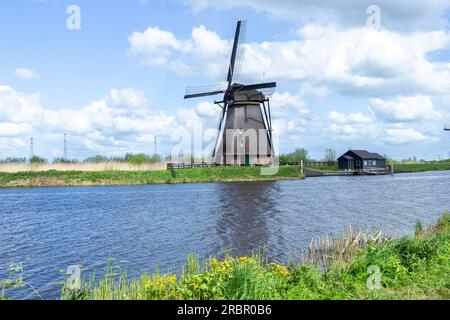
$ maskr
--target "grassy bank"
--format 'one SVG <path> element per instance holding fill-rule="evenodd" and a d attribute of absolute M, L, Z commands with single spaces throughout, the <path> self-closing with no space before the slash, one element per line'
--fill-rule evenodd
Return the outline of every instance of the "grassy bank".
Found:
<path fill-rule="evenodd" d="M 450 170 L 450 162 L 441 162 L 419 163 L 399 163 L 395 162 L 394 165 L 394 169 L 395 173 L 411 173 L 416 172 L 437 171 Z M 321 171 L 328 172 L 333 172 L 340 171 L 338 166 L 329 166 L 325 167 L 304 167 L 308 169 Z"/>
<path fill-rule="evenodd" d="M 77 186 L 100 185 L 132 185 L 189 183 L 227 182 L 236 181 L 260 181 L 286 179 L 299 179 L 304 177 L 300 172 L 299 167 L 280 167 L 278 172 L 274 175 L 261 175 L 261 167 L 233 167 L 225 168 L 221 167 L 188 169 L 176 170 L 174 173 L 167 170 L 133 171 L 121 171 L 117 170 L 97 171 L 59 171 L 55 170 L 45 171 L 18 172 L 10 173 L 0 172 L 0 187 L 35 187 L 58 186 Z"/>
<path fill-rule="evenodd" d="M 379 232 L 372 235 L 349 232 L 345 238 L 337 239 L 324 239 L 312 242 L 309 251 L 305 253 L 304 263 L 284 265 L 269 262 L 260 256 L 235 258 L 228 256 L 221 260 L 215 258 L 202 263 L 194 256 L 189 257 L 181 275 L 157 274 L 149 275 L 145 274 L 135 279 L 128 279 L 126 275 L 117 276 L 117 270 L 111 267 L 104 278 L 98 282 L 93 280 L 82 283 L 82 290 L 72 291 L 63 288 L 62 299 L 86 299 L 90 300 L 111 299 L 293 299 L 450 299 L 450 213 L 442 216 L 436 224 L 425 230 L 420 224 L 416 224 L 416 234 L 414 238 L 409 237 L 393 240 L 383 237 Z"/>
<path fill-rule="evenodd" d="M 431 163 L 395 163 L 394 166 L 394 171 L 398 173 L 416 172 L 431 171 L 435 171 L 450 170 L 450 162 L 435 162 Z"/>

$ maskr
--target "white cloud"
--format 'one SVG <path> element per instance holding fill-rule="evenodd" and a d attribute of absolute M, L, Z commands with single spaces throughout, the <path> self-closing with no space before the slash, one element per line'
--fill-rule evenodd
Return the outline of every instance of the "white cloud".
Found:
<path fill-rule="evenodd" d="M 32 132 L 33 128 L 30 123 L 21 123 L 15 124 L 17 123 L 3 122 L 5 123 L 0 123 L 0 136 L 3 137 L 13 137 L 20 136 L 24 134 L 28 134 Z"/>
<path fill-rule="evenodd" d="M 372 99 L 371 102 L 371 107 L 378 119 L 389 122 L 404 122 L 426 120 L 438 120 L 441 118 L 441 114 L 435 110 L 432 100 L 429 96 L 417 95 L 419 96 L 407 97 L 398 97 L 392 100 Z"/>
<path fill-rule="evenodd" d="M 361 113 L 353 113 L 347 114 L 331 111 L 329 114 L 329 119 L 331 122 L 328 132 L 333 140 L 348 141 L 364 144 L 370 142 L 380 146 L 387 145 L 407 145 L 416 142 L 430 142 L 439 140 L 436 138 L 437 130 L 430 130 L 425 120 L 416 119 L 416 121 L 407 123 L 387 121 L 376 121 L 369 116 Z M 437 126 L 434 122 L 433 126 Z"/>
<path fill-rule="evenodd" d="M 340 113 L 336 111 L 331 111 L 329 114 L 329 119 L 334 122 L 341 124 L 356 124 L 361 123 L 359 124 L 370 123 L 374 121 L 369 116 L 365 115 L 360 112 L 355 113 L 351 113 L 347 115 L 343 113 Z"/>
<path fill-rule="evenodd" d="M 382 141 L 388 144 L 395 145 L 402 145 L 417 142 L 430 141 L 434 139 L 412 128 L 388 128 L 383 132 L 385 133 L 382 138 Z"/>
<path fill-rule="evenodd" d="M 275 92 L 272 97 L 270 101 L 271 107 L 271 113 L 273 118 L 285 118 L 295 116 L 293 117 L 303 118 L 310 112 L 306 104 L 299 95 L 293 95 L 289 92 L 285 92 L 281 93 L 279 92 Z"/>
<path fill-rule="evenodd" d="M 297 31 L 299 39 L 283 42 L 273 42 L 251 43 L 247 45 L 243 72 L 248 81 L 260 81 L 263 70 L 267 79 L 276 80 L 282 83 L 290 81 L 301 81 L 303 87 L 322 92 L 334 91 L 348 95 L 373 97 L 380 96 L 423 94 L 442 94 L 450 91 L 450 64 L 430 61 L 428 53 L 448 48 L 450 43 L 450 33 L 445 30 L 402 34 L 386 30 L 379 31 L 363 27 L 342 30 L 332 26 L 322 26 L 308 24 Z M 172 33 L 151 28 L 142 33 L 136 32 L 129 38 L 131 50 L 142 62 L 168 68 L 180 75 L 202 75 L 219 81 L 225 79 L 231 47 L 231 40 L 223 40 L 215 33 L 201 26 L 193 29 L 191 39 L 183 40 L 177 39 Z"/>
<path fill-rule="evenodd" d="M 208 30 L 203 26 L 193 27 L 191 38 L 186 40 L 177 39 L 172 32 L 161 30 L 156 27 L 151 27 L 143 32 L 133 32 L 128 38 L 132 54 L 140 59 L 142 64 L 165 67 L 180 75 L 189 75 L 198 73 L 202 73 L 211 77 L 216 78 L 224 73 L 227 68 L 226 61 L 231 49 L 231 42 L 227 40 L 221 39 L 217 33 Z"/>
<path fill-rule="evenodd" d="M 114 152 L 139 150 L 141 148 L 149 149 L 148 138 L 157 135 L 161 137 L 170 137 L 171 131 L 180 126 L 176 118 L 160 112 L 153 112 L 148 106 L 147 101 L 142 93 L 130 88 L 121 90 L 112 89 L 107 97 L 94 101 L 83 107 L 76 109 L 61 108 L 57 109 L 47 108 L 41 105 L 39 93 L 27 94 L 18 92 L 8 86 L 0 86 L 0 140 L 9 137 L 16 137 L 26 141 L 32 135 L 36 135 L 43 139 L 47 139 L 47 147 L 49 151 L 54 149 L 52 142 L 55 136 L 68 133 L 72 141 L 76 140 L 76 147 L 80 150 L 90 150 L 94 152 Z M 14 140 L 10 139 L 10 144 L 4 142 L 0 147 L 0 149 L 9 150 L 13 149 Z"/>
<path fill-rule="evenodd" d="M 286 19 L 298 24 L 302 24 L 314 22 L 327 23 L 333 23 L 349 27 L 365 25 L 368 17 L 367 10 L 368 6 L 374 4 L 378 5 L 381 10 L 381 22 L 383 27 L 395 30 L 401 30 L 434 29 L 445 26 L 448 22 L 443 18 L 443 14 L 450 6 L 450 0 L 444 0 L 427 1 L 417 0 L 379 0 L 375 1 L 369 0 L 342 0 L 338 1 L 320 0 L 280 0 L 276 1 L 270 0 L 180 0 L 185 4 L 190 6 L 196 12 L 210 8 L 221 9 L 244 8 L 249 8 L 259 12 L 264 12 L 275 18 Z"/>
<path fill-rule="evenodd" d="M 196 112 L 198 117 L 203 118 L 214 118 L 218 117 L 220 113 L 217 106 L 210 102 L 207 102 L 203 101 L 198 103 L 195 109 Z"/>
<path fill-rule="evenodd" d="M 135 108 L 139 108 L 147 106 L 147 101 L 143 93 L 131 88 L 127 88 L 122 90 L 112 89 L 110 93 L 111 101 L 114 106 L 129 106 Z"/>
<path fill-rule="evenodd" d="M 31 69 L 25 68 L 17 68 L 15 71 L 15 76 L 22 79 L 29 80 L 36 80 L 40 78 L 39 74 L 35 71 Z"/>

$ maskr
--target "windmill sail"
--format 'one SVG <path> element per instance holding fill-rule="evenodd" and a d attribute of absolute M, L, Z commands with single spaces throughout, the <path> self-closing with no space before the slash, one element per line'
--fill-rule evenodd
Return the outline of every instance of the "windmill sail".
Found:
<path fill-rule="evenodd" d="M 247 32 L 246 21 L 239 21 L 237 25 L 233 46 L 231 58 L 227 78 L 229 89 L 234 81 L 241 71 L 244 58 L 246 36 Z"/>

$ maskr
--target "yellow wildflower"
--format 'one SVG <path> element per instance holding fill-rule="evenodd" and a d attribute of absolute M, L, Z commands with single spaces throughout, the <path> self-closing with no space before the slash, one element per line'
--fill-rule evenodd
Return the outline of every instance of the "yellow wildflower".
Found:
<path fill-rule="evenodd" d="M 256 264 L 257 262 L 254 258 L 246 257 L 240 257 L 239 260 L 240 263 L 249 264 Z"/>
<path fill-rule="evenodd" d="M 289 276 L 290 274 L 287 267 L 279 264 L 273 263 L 270 264 L 270 265 L 274 271 L 276 273 L 282 276 Z"/>

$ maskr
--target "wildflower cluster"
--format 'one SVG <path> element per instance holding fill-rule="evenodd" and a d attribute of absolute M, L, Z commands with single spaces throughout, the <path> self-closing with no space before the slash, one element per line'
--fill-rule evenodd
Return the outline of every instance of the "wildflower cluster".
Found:
<path fill-rule="evenodd" d="M 281 276 L 286 277 L 290 275 L 292 275 L 291 274 L 286 266 L 278 264 L 272 262 L 271 264 L 270 262 L 270 268 L 277 274 Z"/>
<path fill-rule="evenodd" d="M 144 284 L 144 289 L 149 290 L 153 289 L 154 290 L 162 290 L 168 286 L 172 286 L 176 284 L 177 282 L 177 277 L 178 276 L 174 275 L 169 276 L 168 274 L 165 274 L 161 276 L 159 275 L 155 275 L 151 278 L 147 279 L 147 280 Z"/>

